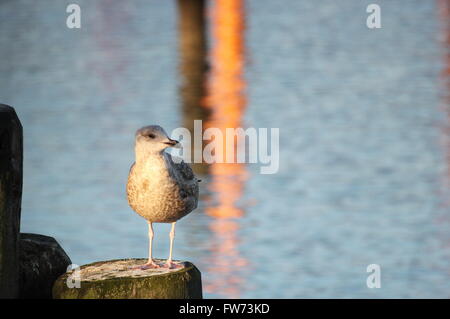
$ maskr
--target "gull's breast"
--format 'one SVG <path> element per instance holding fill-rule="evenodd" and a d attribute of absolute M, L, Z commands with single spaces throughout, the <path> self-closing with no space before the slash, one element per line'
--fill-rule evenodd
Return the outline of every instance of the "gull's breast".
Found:
<path fill-rule="evenodd" d="M 134 211 L 146 219 L 151 222 L 171 223 L 181 218 L 187 214 L 186 210 L 186 202 L 181 191 L 178 183 L 169 173 L 165 167 L 160 167 L 157 169 L 149 169 L 145 166 L 139 166 L 133 165 L 128 178 L 127 191 L 128 202 Z"/>

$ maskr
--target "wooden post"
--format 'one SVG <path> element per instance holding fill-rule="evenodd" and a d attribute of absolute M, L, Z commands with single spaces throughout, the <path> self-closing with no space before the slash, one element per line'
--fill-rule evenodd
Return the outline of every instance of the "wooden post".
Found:
<path fill-rule="evenodd" d="M 20 266 L 20 274 L 19 278 L 20 285 L 19 298 L 46 299 L 52 299 L 52 287 L 57 278 L 66 272 L 68 267 L 72 262 L 66 253 L 56 240 L 52 237 L 38 234 L 21 233 L 19 246 L 20 250 L 19 256 Z"/>
<path fill-rule="evenodd" d="M 123 259 L 119 260 L 103 261 L 81 266 L 79 270 L 74 270 L 59 277 L 56 281 L 53 287 L 53 298 L 58 299 L 202 299 L 201 272 L 192 264 L 188 262 L 175 262 L 180 265 L 185 265 L 181 269 L 167 269 L 165 268 L 144 270 L 132 268 L 138 265 L 142 265 L 148 260 L 144 259 Z"/>
<path fill-rule="evenodd" d="M 19 247 L 20 218 L 21 206 L 22 184 L 23 144 L 22 126 L 13 108 L 6 105 L 0 104 L 0 298 L 17 298 L 19 293 L 19 257 L 18 253 Z"/>

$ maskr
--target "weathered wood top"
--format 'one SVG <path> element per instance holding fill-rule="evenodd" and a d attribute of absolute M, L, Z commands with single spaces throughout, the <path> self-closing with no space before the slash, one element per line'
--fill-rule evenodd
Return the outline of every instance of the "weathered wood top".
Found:
<path fill-rule="evenodd" d="M 122 259 L 97 262 L 82 266 L 77 270 L 70 272 L 64 274 L 58 278 L 53 286 L 53 298 L 60 299 L 154 299 L 181 299 L 202 298 L 202 294 L 201 273 L 191 262 L 174 261 L 175 264 L 183 266 L 181 268 L 169 269 L 165 268 L 149 269 L 143 270 L 135 267 L 146 263 L 147 259 Z M 166 260 L 155 260 L 161 264 Z"/>
<path fill-rule="evenodd" d="M 140 278 L 154 276 L 163 275 L 183 270 L 186 266 L 184 262 L 180 261 L 174 261 L 174 264 L 181 265 L 181 268 L 170 269 L 166 268 L 148 269 L 144 270 L 132 268 L 133 267 L 146 264 L 147 259 L 124 259 L 122 260 L 106 261 L 98 262 L 81 267 L 79 273 L 72 272 L 67 279 L 74 280 L 73 276 L 80 276 L 81 282 L 86 281 L 96 281 L 117 278 Z M 161 265 L 165 260 L 156 260 Z"/>

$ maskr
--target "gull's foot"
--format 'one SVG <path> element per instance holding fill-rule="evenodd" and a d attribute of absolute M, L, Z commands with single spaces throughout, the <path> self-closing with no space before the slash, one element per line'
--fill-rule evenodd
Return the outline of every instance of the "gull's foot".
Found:
<path fill-rule="evenodd" d="M 142 265 L 140 265 L 132 267 L 132 269 L 138 269 L 143 270 L 152 269 L 156 269 L 161 268 L 161 266 L 154 262 L 147 262 L 146 264 Z"/>
<path fill-rule="evenodd" d="M 167 260 L 167 262 L 162 266 L 163 268 L 174 269 L 180 269 L 184 267 L 183 264 L 179 264 L 175 263 L 172 261 Z"/>

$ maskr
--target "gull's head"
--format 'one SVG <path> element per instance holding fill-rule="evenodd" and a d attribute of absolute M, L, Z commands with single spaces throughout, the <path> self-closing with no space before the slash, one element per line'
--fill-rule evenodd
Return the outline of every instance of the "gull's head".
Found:
<path fill-rule="evenodd" d="M 147 152 L 160 152 L 169 147 L 179 147 L 179 142 L 175 140 L 169 138 L 167 134 L 161 126 L 155 125 L 151 125 L 140 128 L 136 133 L 136 146 L 140 146 Z"/>

